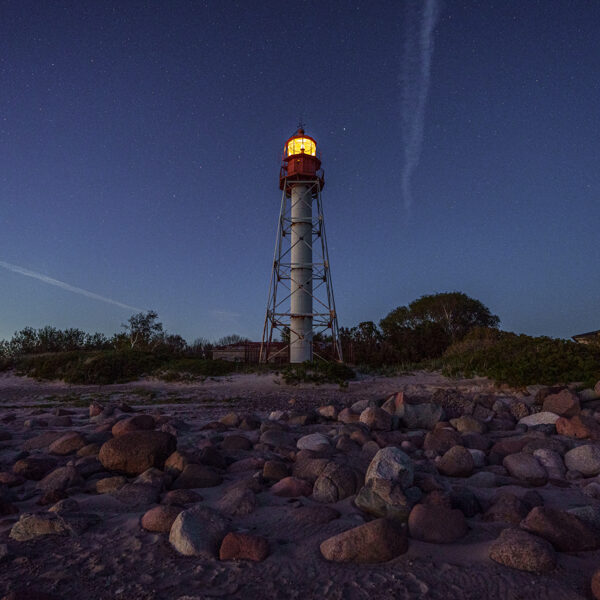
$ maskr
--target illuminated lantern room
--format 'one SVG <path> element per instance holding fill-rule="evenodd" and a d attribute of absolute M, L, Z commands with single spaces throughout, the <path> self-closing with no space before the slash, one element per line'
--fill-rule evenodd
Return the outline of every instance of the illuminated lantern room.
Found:
<path fill-rule="evenodd" d="M 319 180 L 322 189 L 324 185 L 323 172 L 321 168 L 321 161 L 317 153 L 317 145 L 315 140 L 311 137 L 305 134 L 303 129 L 299 128 L 293 136 L 287 140 L 284 147 L 283 160 L 280 176 L 280 189 L 283 189 L 285 179 L 289 182 L 296 181 L 312 181 Z"/>

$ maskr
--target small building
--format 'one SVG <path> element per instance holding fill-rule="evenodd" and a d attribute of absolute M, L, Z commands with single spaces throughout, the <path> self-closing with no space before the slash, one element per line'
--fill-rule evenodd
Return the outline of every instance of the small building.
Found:
<path fill-rule="evenodd" d="M 600 343 L 600 329 L 595 331 L 579 334 L 572 336 L 572 339 L 576 342 L 581 344 L 585 344 Z"/>
<path fill-rule="evenodd" d="M 258 363 L 260 356 L 261 342 L 240 342 L 214 348 L 212 352 L 213 359 L 225 360 L 226 361 L 244 363 Z M 270 346 L 271 354 L 278 353 L 274 360 L 268 362 L 284 363 L 289 362 L 289 353 L 288 344 L 281 342 L 271 342 Z"/>

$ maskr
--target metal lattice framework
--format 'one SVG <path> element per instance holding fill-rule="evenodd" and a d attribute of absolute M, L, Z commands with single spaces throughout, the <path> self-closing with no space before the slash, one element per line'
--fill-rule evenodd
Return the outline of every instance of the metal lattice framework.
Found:
<path fill-rule="evenodd" d="M 283 188 L 271 279 L 260 354 L 260 362 L 268 362 L 287 355 L 290 347 L 289 342 L 283 348 L 280 343 L 272 349 L 274 332 L 279 331 L 284 339 L 289 340 L 292 332 L 290 308 L 292 293 L 308 293 L 304 290 L 292 291 L 292 268 L 298 266 L 291 262 L 292 247 L 291 243 L 292 221 L 291 215 L 292 198 L 289 192 L 290 185 L 305 185 L 309 187 L 309 193 L 304 197 L 309 197 L 316 208 L 312 217 L 312 290 L 310 294 L 313 300 L 313 336 L 322 333 L 330 333 L 332 344 L 331 350 L 334 360 L 342 361 L 342 355 L 331 275 L 321 196 L 321 184 L 319 178 L 302 181 L 295 180 L 288 182 L 287 177 L 283 181 Z M 326 359 L 316 351 L 313 351 L 315 356 Z M 295 243 L 308 243 L 305 239 Z M 286 238 L 291 241 L 286 244 Z"/>

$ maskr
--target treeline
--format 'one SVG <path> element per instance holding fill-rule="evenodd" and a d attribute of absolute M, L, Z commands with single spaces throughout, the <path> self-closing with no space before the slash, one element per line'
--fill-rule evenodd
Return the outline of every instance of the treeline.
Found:
<path fill-rule="evenodd" d="M 181 335 L 167 333 L 162 323 L 158 321 L 158 314 L 154 311 L 135 313 L 122 327 L 123 331 L 118 332 L 109 337 L 99 332 L 91 334 L 75 328 L 61 330 L 51 326 L 46 326 L 38 329 L 27 327 L 15 333 L 10 340 L 0 340 L 0 357 L 7 359 L 29 355 L 81 351 L 113 350 L 118 351 L 135 351 L 196 357 L 211 359 L 213 347 L 244 341 L 246 339 L 236 334 L 229 335 L 212 342 L 203 338 L 199 338 L 189 345 Z"/>

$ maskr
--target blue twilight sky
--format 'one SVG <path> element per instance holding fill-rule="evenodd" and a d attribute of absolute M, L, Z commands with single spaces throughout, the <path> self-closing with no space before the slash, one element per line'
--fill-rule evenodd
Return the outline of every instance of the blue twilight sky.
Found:
<path fill-rule="evenodd" d="M 0 4 L 0 260 L 137 308 L 157 310 L 167 329 L 191 340 L 236 332 L 258 339 L 262 330 L 280 197 L 277 180 L 283 143 L 294 131 L 300 114 L 322 150 L 326 181 L 323 197 L 340 326 L 381 318 L 391 310 L 424 294 L 458 290 L 483 301 L 510 331 L 566 337 L 600 327 L 599 229 L 600 219 L 600 3 L 595 1 L 529 0 L 445 1 L 436 26 L 422 152 L 412 180 L 413 202 L 410 212 L 404 209 L 400 183 L 403 154 L 401 107 L 406 2 L 392 1 L 109 1 L 60 1 L 3 0 Z M 27 325 L 69 327 L 113 333 L 133 310 L 56 287 L 4 267 L 0 269 L 0 339 Z"/>

